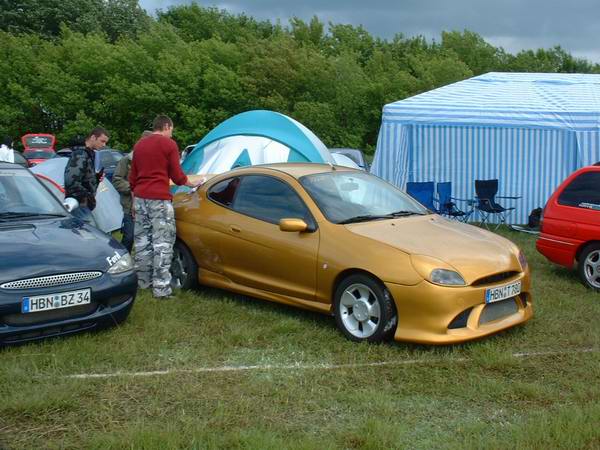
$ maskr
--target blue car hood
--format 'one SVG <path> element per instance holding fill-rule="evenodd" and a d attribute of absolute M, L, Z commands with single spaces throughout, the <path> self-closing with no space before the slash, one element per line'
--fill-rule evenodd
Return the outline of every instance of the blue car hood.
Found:
<path fill-rule="evenodd" d="M 54 274 L 93 270 L 105 272 L 116 259 L 115 254 L 122 255 L 128 252 L 120 244 L 109 236 L 92 227 L 84 224 L 77 219 L 70 218 L 1 222 L 0 227 L 0 283 L 20 279 Z"/>

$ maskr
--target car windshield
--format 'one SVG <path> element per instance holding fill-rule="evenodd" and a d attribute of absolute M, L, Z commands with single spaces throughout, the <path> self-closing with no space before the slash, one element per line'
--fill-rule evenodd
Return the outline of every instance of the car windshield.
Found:
<path fill-rule="evenodd" d="M 406 194 L 390 184 L 372 175 L 363 172 L 353 171 L 333 171 L 300 177 L 300 182 L 317 204 L 320 209 L 329 221 L 340 224 L 407 216 L 429 214 L 428 210 L 422 206 Z"/>
<path fill-rule="evenodd" d="M 54 152 L 42 151 L 29 151 L 24 154 L 24 156 L 28 159 L 48 159 L 53 157 L 54 156 Z"/>
<path fill-rule="evenodd" d="M 25 169 L 0 169 L 0 221 L 10 218 L 51 215 L 66 216 L 67 214 L 64 208 L 50 192 L 44 188 L 38 180 L 29 172 Z"/>

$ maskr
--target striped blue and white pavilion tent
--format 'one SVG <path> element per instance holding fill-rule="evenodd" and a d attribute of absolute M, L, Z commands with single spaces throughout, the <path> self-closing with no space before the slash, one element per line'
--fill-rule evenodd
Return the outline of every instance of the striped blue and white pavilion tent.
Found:
<path fill-rule="evenodd" d="M 515 201 L 498 201 L 505 206 L 513 206 L 517 208 L 509 218 L 509 223 L 526 223 L 529 212 L 536 207 L 543 207 L 555 188 L 575 169 L 600 161 L 600 75 L 583 74 L 501 73 L 489 73 L 449 85 L 384 106 L 383 117 L 371 172 L 402 188 L 410 181 L 452 181 L 454 197 L 474 198 L 474 179 L 499 179 L 499 195 L 521 195 L 522 199 Z"/>

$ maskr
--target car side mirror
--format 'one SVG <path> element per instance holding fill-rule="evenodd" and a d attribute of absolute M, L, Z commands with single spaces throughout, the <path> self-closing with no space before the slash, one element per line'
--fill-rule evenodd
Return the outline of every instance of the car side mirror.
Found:
<path fill-rule="evenodd" d="M 75 198 L 69 197 L 64 199 L 63 205 L 68 212 L 72 212 L 74 210 L 79 207 L 79 203 Z"/>
<path fill-rule="evenodd" d="M 303 232 L 308 229 L 308 225 L 304 220 L 300 219 L 289 218 L 285 218 L 280 220 L 279 225 L 280 230 L 286 232 Z"/>

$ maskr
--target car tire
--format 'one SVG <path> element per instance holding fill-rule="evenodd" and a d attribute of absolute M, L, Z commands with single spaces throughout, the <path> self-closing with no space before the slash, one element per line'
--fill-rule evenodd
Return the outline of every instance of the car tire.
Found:
<path fill-rule="evenodd" d="M 578 271 L 580 278 L 584 285 L 600 293 L 600 243 L 591 243 L 584 248 L 579 257 L 578 267 Z"/>
<path fill-rule="evenodd" d="M 395 331 L 397 323 L 397 313 L 391 294 L 379 280 L 365 274 L 356 274 L 346 277 L 338 286 L 334 295 L 334 313 L 337 326 L 348 339 L 358 342 L 366 341 L 371 342 L 379 342 L 390 338 Z"/>
<path fill-rule="evenodd" d="M 174 246 L 173 257 L 171 267 L 172 283 L 173 287 L 188 290 L 195 289 L 198 285 L 198 266 L 193 255 L 186 245 L 177 240 Z"/>

